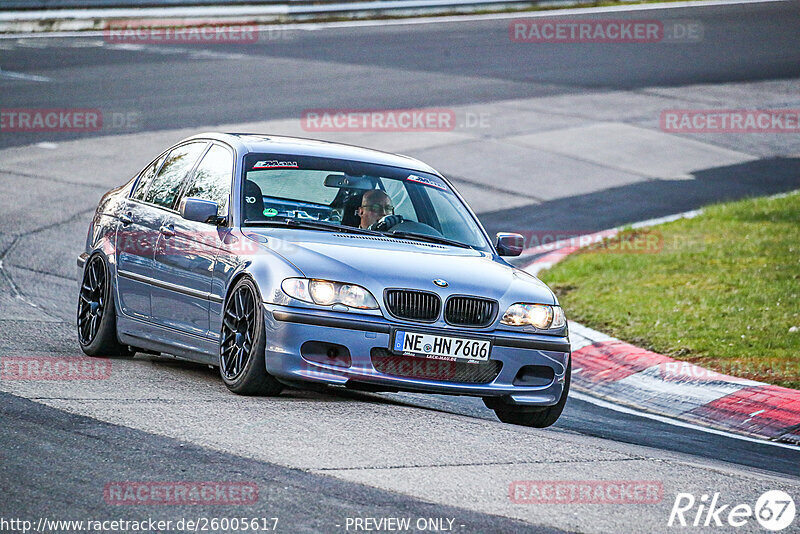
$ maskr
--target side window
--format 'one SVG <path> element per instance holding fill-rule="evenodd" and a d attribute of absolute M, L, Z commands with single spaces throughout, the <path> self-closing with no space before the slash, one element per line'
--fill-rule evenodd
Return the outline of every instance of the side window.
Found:
<path fill-rule="evenodd" d="M 136 187 L 132 196 L 138 200 L 143 200 L 146 191 L 156 172 L 159 168 L 165 156 L 161 156 L 149 166 L 140 174 Z"/>
<path fill-rule="evenodd" d="M 152 181 L 151 185 L 145 194 L 144 201 L 166 208 L 171 208 L 178 192 L 183 179 L 187 173 L 192 167 L 207 144 L 206 141 L 189 143 L 176 148 L 170 152 L 158 174 Z"/>
<path fill-rule="evenodd" d="M 194 176 L 183 196 L 209 200 L 217 203 L 219 207 L 218 215 L 226 215 L 227 213 L 233 167 L 233 157 L 230 151 L 219 145 L 213 145 L 203 158 L 198 166 Z"/>

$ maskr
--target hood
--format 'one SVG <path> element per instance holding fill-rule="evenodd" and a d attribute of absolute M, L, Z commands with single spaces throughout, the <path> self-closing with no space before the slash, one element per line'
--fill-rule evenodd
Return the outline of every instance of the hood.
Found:
<path fill-rule="evenodd" d="M 261 245 L 279 254 L 291 263 L 307 277 L 354 283 L 367 287 L 379 300 L 385 288 L 403 288 L 433 291 L 445 296 L 452 294 L 474 295 L 504 301 L 522 301 L 555 304 L 554 296 L 547 286 L 536 278 L 508 264 L 492 254 L 471 249 L 386 237 L 295 229 L 247 229 L 251 233 L 257 233 L 268 238 Z M 437 287 L 432 280 L 445 280 L 448 285 L 444 288 Z"/>

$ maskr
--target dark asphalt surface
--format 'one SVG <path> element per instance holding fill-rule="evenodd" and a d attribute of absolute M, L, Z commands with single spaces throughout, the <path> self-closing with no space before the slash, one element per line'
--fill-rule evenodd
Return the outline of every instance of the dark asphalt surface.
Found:
<path fill-rule="evenodd" d="M 315 31 L 290 30 L 268 33 L 256 44 L 213 44 L 213 52 L 236 55 L 228 60 L 198 59 L 174 51 L 183 47 L 146 45 L 151 51 L 136 53 L 111 47 L 59 48 L 27 47 L 0 51 L 0 69 L 52 78 L 52 83 L 9 84 L 0 77 L 3 108 L 38 107 L 100 108 L 105 111 L 141 111 L 141 129 L 146 131 L 222 123 L 247 122 L 296 117 L 308 108 L 394 108 L 448 106 L 527 97 L 620 89 L 792 78 L 800 75 L 797 30 L 800 25 L 800 11 L 794 2 L 614 13 L 612 18 L 697 21 L 705 28 L 702 43 L 594 44 L 538 44 L 510 42 L 508 20 L 334 29 Z M 42 135 L 0 135 L 0 148 L 38 142 Z M 59 136 L 48 135 L 46 140 L 58 140 Z M 607 13 L 594 18 L 611 18 Z"/>
<path fill-rule="evenodd" d="M 0 434 L 0 486 L 3 496 L 0 506 L 0 517 L 37 521 L 42 517 L 61 520 L 171 520 L 176 527 L 179 519 L 196 520 L 203 518 L 271 518 L 278 517 L 276 532 L 346 532 L 347 518 L 373 517 L 452 518 L 456 532 L 475 533 L 558 532 L 505 518 L 423 502 L 394 493 L 206 449 L 194 445 L 67 413 L 5 393 L 0 393 L 0 417 L 4 430 Z M 228 505 L 221 504 L 123 505 L 109 504 L 104 497 L 104 486 L 128 481 L 229 482 L 256 484 L 259 497 L 254 504 Z M 226 531 L 211 528 L 210 532 Z"/>
<path fill-rule="evenodd" d="M 308 108 L 380 108 L 427 107 L 487 102 L 515 98 L 661 86 L 795 78 L 800 76 L 798 53 L 799 10 L 796 3 L 766 4 L 659 11 L 656 17 L 700 21 L 705 29 L 704 46 L 687 44 L 617 45 L 523 45 L 508 41 L 508 20 L 289 32 L 282 37 L 252 45 L 216 45 L 213 50 L 231 58 L 199 59 L 188 54 L 122 50 L 108 47 L 17 47 L 0 50 L 0 69 L 49 77 L 50 83 L 12 83 L 0 76 L 0 107 L 99 108 L 105 111 L 140 111 L 142 131 L 295 117 Z M 298 525 L 288 531 L 334 532 L 336 520 L 350 516 L 449 516 L 463 518 L 469 532 L 537 531 L 535 527 L 496 517 L 432 505 L 387 492 L 225 454 L 54 410 L 7 394 L 0 394 L 2 516 L 41 516 L 44 509 L 61 519 L 117 516 L 127 518 L 235 515 L 228 510 L 171 507 L 148 510 L 104 505 L 101 488 L 107 481 L 132 479 L 255 480 L 263 498 L 256 507 L 236 509 L 236 515 L 280 514 L 282 524 Z M 775 158 L 712 171 L 687 183 L 647 182 L 515 209 L 480 214 L 485 226 L 492 231 L 513 216 L 520 227 L 600 229 L 695 208 L 713 201 L 784 191 L 798 187 L 799 159 Z M 572 400 L 554 429 L 724 461 L 764 471 L 800 476 L 800 452 L 686 429 Z M 387 395 L 383 397 L 426 408 L 485 418 L 494 417 L 477 399 Z M 95 134 L 0 134 L 0 149 Z M 655 18 L 655 13 L 618 15 L 627 18 Z M 74 339 L 45 342 L 74 346 Z M 372 395 L 346 393 L 356 400 Z"/>
<path fill-rule="evenodd" d="M 694 180 L 682 181 L 651 181 L 607 189 L 596 192 L 553 200 L 540 204 L 480 213 L 480 220 L 489 231 L 501 231 L 512 219 L 519 228 L 571 228 L 580 229 L 578 235 L 700 208 L 709 204 L 748 197 L 775 194 L 800 188 L 800 158 L 771 158 L 696 172 Z M 515 264 L 524 265 L 536 257 L 532 256 L 513 260 Z"/>
<path fill-rule="evenodd" d="M 688 454 L 703 458 L 720 460 L 753 468 L 766 472 L 773 472 L 800 477 L 800 451 L 779 448 L 765 443 L 751 442 L 688 428 L 679 427 L 651 419 L 623 413 L 570 397 L 561 417 L 553 428 L 672 452 Z M 448 412 L 490 419 L 494 417 L 492 413 L 486 410 L 481 399 L 438 396 L 425 397 L 417 396 L 413 401 L 404 396 L 398 396 L 410 404 Z"/>

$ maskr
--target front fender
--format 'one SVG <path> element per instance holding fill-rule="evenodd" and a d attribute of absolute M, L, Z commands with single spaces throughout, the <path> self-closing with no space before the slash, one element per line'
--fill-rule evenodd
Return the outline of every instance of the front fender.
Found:
<path fill-rule="evenodd" d="M 264 302 L 286 304 L 288 299 L 281 289 L 281 283 L 286 278 L 303 276 L 302 272 L 279 254 L 260 245 L 256 247 L 240 246 L 236 254 L 223 253 L 219 255 L 215 264 L 215 272 L 213 277 L 212 298 L 210 305 L 210 331 L 215 334 L 221 331 L 222 317 L 222 311 L 226 297 L 238 279 L 242 276 L 248 276 L 252 278 L 258 289 Z M 237 239 L 248 239 L 238 234 Z"/>

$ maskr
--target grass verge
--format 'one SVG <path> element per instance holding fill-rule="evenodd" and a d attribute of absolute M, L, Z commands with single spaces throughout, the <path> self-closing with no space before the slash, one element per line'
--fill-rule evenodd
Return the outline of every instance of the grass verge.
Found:
<path fill-rule="evenodd" d="M 700 216 L 659 226 L 646 231 L 626 230 L 613 240 L 595 244 L 571 256 L 541 276 L 557 294 L 570 319 L 647 349 L 727 374 L 800 389 L 800 191 L 778 198 L 760 198 L 710 206 Z"/>

